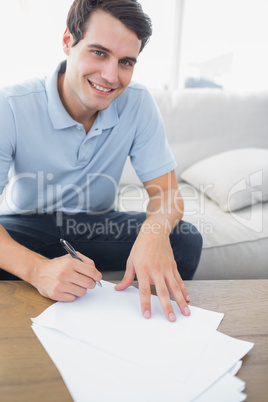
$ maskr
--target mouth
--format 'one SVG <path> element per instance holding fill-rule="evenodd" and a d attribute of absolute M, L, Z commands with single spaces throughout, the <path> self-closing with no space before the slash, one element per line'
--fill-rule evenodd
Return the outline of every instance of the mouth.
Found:
<path fill-rule="evenodd" d="M 110 88 L 106 88 L 97 84 L 94 83 L 89 80 L 88 81 L 91 86 L 92 87 L 98 91 L 104 93 L 110 93 L 114 91 L 115 89 Z"/>

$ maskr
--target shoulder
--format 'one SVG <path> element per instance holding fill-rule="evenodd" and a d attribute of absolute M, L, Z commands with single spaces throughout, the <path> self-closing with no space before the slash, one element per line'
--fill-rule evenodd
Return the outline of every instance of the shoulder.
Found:
<path fill-rule="evenodd" d="M 141 98 L 151 98 L 152 96 L 148 88 L 145 86 L 139 83 L 132 81 L 126 89 L 126 93 L 134 97 Z"/>
<path fill-rule="evenodd" d="M 136 91 L 142 93 L 146 93 L 150 91 L 143 85 L 134 81 L 133 81 L 128 85 L 127 89 L 131 91 L 131 90 Z"/>
<path fill-rule="evenodd" d="M 41 78 L 36 78 L 34 79 L 18 83 L 14 85 L 1 88 L 0 91 L 1 98 L 4 99 L 9 102 L 10 100 L 18 98 L 24 98 L 24 99 L 28 96 L 33 94 L 37 94 L 41 93 L 45 91 L 45 79 Z"/>
<path fill-rule="evenodd" d="M 144 111 L 155 107 L 155 102 L 153 97 L 149 90 L 143 85 L 135 82 L 131 82 L 121 95 L 116 99 L 117 105 L 121 111 L 121 108 L 131 110 L 138 108 L 140 111 L 144 110 Z"/>

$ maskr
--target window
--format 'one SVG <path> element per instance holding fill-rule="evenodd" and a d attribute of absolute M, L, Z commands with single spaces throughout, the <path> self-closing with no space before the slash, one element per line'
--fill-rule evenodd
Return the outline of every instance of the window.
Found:
<path fill-rule="evenodd" d="M 267 55 L 268 45 L 268 25 L 266 21 L 268 13 L 268 0 L 216 0 L 185 0 L 184 5 L 180 74 L 180 87 L 189 86 L 219 86 L 225 89 L 241 91 L 246 90 L 259 90 L 268 89 L 267 73 L 268 69 L 268 59 Z"/>
<path fill-rule="evenodd" d="M 199 87 L 219 87 L 229 90 L 243 91 L 256 90 L 268 90 L 268 59 L 267 55 L 268 45 L 268 25 L 266 21 L 268 13 L 268 0 L 177 0 L 173 1 L 151 0 L 140 0 L 144 9 L 153 20 L 154 30 L 153 36 L 139 62 L 137 79 L 150 87 L 176 89 Z"/>

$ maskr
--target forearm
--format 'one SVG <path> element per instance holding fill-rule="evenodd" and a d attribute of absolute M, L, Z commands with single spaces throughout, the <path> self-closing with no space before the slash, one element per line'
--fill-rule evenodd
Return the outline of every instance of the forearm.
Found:
<path fill-rule="evenodd" d="M 143 229 L 147 227 L 148 229 L 157 230 L 165 235 L 169 235 L 173 228 L 179 223 L 183 216 L 184 208 L 183 200 L 180 193 L 178 189 L 168 189 L 166 190 L 162 190 L 154 194 L 150 199 L 146 212 L 146 216 L 147 218 L 143 225 Z"/>
<path fill-rule="evenodd" d="M 0 225 L 0 267 L 5 270 L 22 279 L 28 282 L 33 283 L 33 279 L 36 269 L 45 258 L 42 256 L 34 252 L 19 244 L 11 238 L 7 231 Z"/>

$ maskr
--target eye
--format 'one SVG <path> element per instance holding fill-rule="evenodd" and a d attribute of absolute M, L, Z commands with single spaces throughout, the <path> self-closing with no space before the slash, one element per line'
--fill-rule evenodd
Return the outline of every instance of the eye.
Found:
<path fill-rule="evenodd" d="M 102 51 L 98 50 L 93 50 L 93 53 L 98 56 L 103 56 L 104 54 Z"/>
<path fill-rule="evenodd" d="M 124 60 L 120 60 L 120 63 L 125 66 L 132 66 L 133 65 L 129 60 L 123 59 Z"/>

